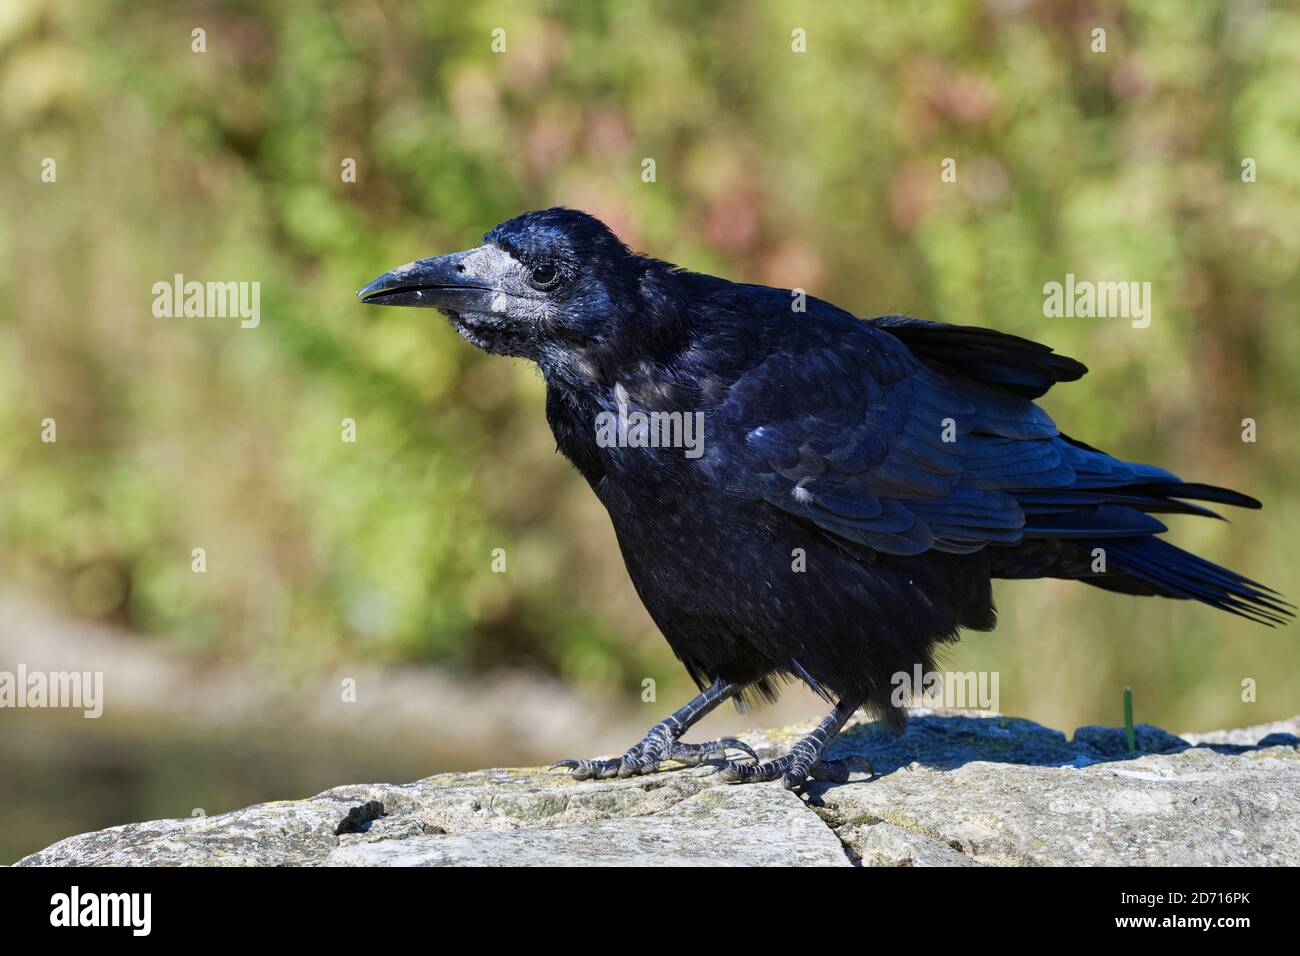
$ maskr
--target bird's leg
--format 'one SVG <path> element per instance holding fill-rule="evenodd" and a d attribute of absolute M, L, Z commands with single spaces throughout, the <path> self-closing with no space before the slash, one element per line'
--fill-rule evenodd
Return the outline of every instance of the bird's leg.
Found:
<path fill-rule="evenodd" d="M 820 780 L 846 781 L 853 764 L 865 764 L 868 770 L 871 764 L 861 761 L 821 761 L 822 757 L 830 741 L 857 709 L 858 704 L 841 700 L 833 712 L 826 717 L 811 734 L 801 740 L 786 754 L 773 760 L 754 764 L 744 764 L 734 761 L 718 761 L 718 771 L 723 781 L 730 783 L 744 783 L 769 781 L 781 778 L 786 789 L 799 789 L 809 777 Z"/>
<path fill-rule="evenodd" d="M 694 724 L 726 700 L 742 690 L 744 685 L 726 682 L 719 679 L 692 700 L 652 727 L 642 739 L 618 759 L 562 760 L 552 766 L 570 768 L 575 779 L 626 777 L 652 772 L 659 768 L 661 761 L 671 759 L 693 766 L 711 759 L 725 759 L 728 748 L 742 751 L 757 761 L 757 755 L 749 746 L 734 738 L 724 738 L 706 743 L 690 744 L 680 742 L 679 738 Z"/>

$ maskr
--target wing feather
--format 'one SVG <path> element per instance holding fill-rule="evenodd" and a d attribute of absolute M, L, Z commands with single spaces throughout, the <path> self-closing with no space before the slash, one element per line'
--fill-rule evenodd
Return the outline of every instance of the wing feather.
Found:
<path fill-rule="evenodd" d="M 1119 460 L 1061 434 L 1049 415 L 1029 399 L 1053 382 L 1081 376 L 1083 367 L 1036 344 L 995 332 L 892 320 L 885 333 L 866 323 L 834 326 L 837 341 L 827 338 L 827 326 L 809 326 L 802 350 L 782 350 L 738 378 L 719 411 L 744 429 L 746 451 L 743 484 L 770 504 L 842 538 L 889 554 L 913 554 L 932 549 L 964 554 L 990 545 L 1013 546 L 1029 538 L 1103 540 L 1158 534 L 1167 529 L 1151 512 L 1176 512 L 1218 516 L 1181 498 L 1249 504 L 1253 499 L 1210 486 L 1186 484 L 1162 468 Z M 924 343 L 920 358 L 898 342 Z M 1015 362 L 1028 362 L 1030 367 L 1018 376 Z"/>

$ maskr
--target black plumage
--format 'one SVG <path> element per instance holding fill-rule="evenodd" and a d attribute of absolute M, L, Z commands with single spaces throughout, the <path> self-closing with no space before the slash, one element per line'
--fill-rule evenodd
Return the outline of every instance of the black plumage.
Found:
<path fill-rule="evenodd" d="M 1159 513 L 1215 514 L 1201 502 L 1257 508 L 1260 503 L 1235 491 L 1183 481 L 1162 468 L 1122 461 L 1065 435 L 1034 399 L 1085 374 L 1085 366 L 1042 345 L 1004 333 L 893 316 L 862 320 L 824 301 L 779 289 L 730 282 L 632 253 L 600 222 L 580 212 L 554 209 L 520 216 L 493 229 L 477 249 L 413 263 L 377 279 L 361 293 L 366 302 L 439 307 L 472 345 L 536 361 L 547 383 L 546 415 L 558 444 L 609 512 L 632 582 L 669 644 L 704 692 L 616 761 L 569 761 L 580 777 L 643 772 L 663 760 L 720 758 L 731 741 L 685 746 L 678 739 L 687 726 L 722 700 L 752 690 L 770 694 L 779 679 L 801 679 L 838 704 L 816 737 L 769 764 L 724 763 L 731 780 L 783 778 L 795 786 L 814 770 L 825 743 L 854 709 L 863 705 L 897 727 L 905 715 L 889 704 L 892 675 L 932 666 L 934 649 L 966 628 L 991 629 L 996 621 L 990 585 L 993 578 L 1066 577 L 1127 594 L 1188 598 L 1270 625 L 1288 620 L 1292 607 L 1264 586 L 1165 542 Z M 611 446 L 598 440 L 598 418 L 630 412 L 699 415 L 704 439 L 697 458 L 676 447 Z"/>

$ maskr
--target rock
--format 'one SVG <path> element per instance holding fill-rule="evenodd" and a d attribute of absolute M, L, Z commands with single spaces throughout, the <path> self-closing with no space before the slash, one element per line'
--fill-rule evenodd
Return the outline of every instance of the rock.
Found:
<path fill-rule="evenodd" d="M 219 816 L 130 824 L 66 839 L 21 861 L 17 865 L 336 865 L 340 866 L 463 865 L 815 865 L 930 866 L 1054 864 L 1300 865 L 1300 718 L 1240 731 L 1176 736 L 1154 727 L 1138 728 L 1139 751 L 1130 755 L 1122 728 L 1080 728 L 1073 738 L 1026 720 L 979 713 L 920 711 L 900 738 L 858 719 L 833 741 L 830 757 L 868 759 L 876 776 L 837 784 L 811 783 L 801 799 L 776 783 L 735 787 L 719 784 L 702 769 L 669 769 L 642 778 L 581 782 L 541 769 L 501 769 L 437 775 L 411 784 L 340 787 L 306 800 L 266 803 Z M 776 756 L 811 728 L 802 726 L 745 735 L 763 757 Z"/>
<path fill-rule="evenodd" d="M 881 821 L 876 823 L 852 824 L 841 826 L 836 832 L 845 845 L 852 860 L 863 866 L 913 866 L 920 867 L 981 866 L 975 859 L 946 844 L 939 838 L 906 829 L 888 822 Z"/>
<path fill-rule="evenodd" d="M 456 835 L 430 836 L 348 843 L 332 851 L 324 862 L 329 866 L 565 865 L 849 866 L 845 851 L 837 836 L 791 792 L 769 788 L 714 787 L 686 796 L 659 813 L 645 816 L 611 817 L 587 824 L 544 829 L 534 828 L 480 830 Z"/>
<path fill-rule="evenodd" d="M 1300 719 L 1285 720 L 1243 728 L 1197 734 L 1184 733 L 1181 738 L 1192 744 L 1207 744 L 1230 745 L 1249 747 L 1261 744 L 1267 738 L 1289 737 L 1295 742 L 1300 742 L 1295 732 L 1300 729 Z"/>

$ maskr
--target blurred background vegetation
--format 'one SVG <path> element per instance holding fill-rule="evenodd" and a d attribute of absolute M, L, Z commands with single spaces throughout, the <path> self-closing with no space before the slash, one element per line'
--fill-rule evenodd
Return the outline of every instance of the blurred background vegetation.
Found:
<path fill-rule="evenodd" d="M 73 622 L 103 625 L 201 667 L 247 667 L 289 699 L 348 667 L 427 667 L 468 682 L 507 668 L 614 702 L 648 724 L 640 682 L 658 680 L 656 714 L 688 693 L 687 681 L 634 596 L 601 507 L 555 452 L 542 415 L 543 384 L 529 366 L 476 354 L 435 313 L 361 308 L 353 291 L 397 262 L 472 245 L 488 227 L 523 210 L 565 204 L 600 215 L 635 247 L 705 272 L 807 290 L 863 315 L 897 312 L 1017 332 L 1084 360 L 1092 373 L 1044 401 L 1071 434 L 1114 452 L 1258 495 L 1268 510 L 1223 523 L 1173 520 L 1176 541 L 1297 596 L 1300 514 L 1294 488 L 1300 391 L 1300 10 L 1288 3 L 1142 2 L 722 3 L 167 2 L 7 0 L 0 8 L 0 584 Z M 971 636 L 947 658 L 953 668 L 999 670 L 1002 709 L 1062 728 L 1119 721 L 1122 686 L 1134 686 L 1138 718 L 1182 731 L 1261 722 L 1294 714 L 1300 697 L 1297 639 L 1183 603 L 1133 600 L 1066 583 L 1001 584 L 999 632 Z M 191 746 L 169 736 L 165 714 L 104 746 L 105 726 L 131 709 L 112 686 L 101 722 L 0 715 L 5 760 L 0 860 L 87 827 L 300 794 L 363 773 L 409 775 L 517 756 L 505 747 L 452 756 L 431 726 L 422 742 L 390 741 L 391 761 L 334 747 L 326 764 L 300 728 L 270 718 L 262 740 L 276 755 L 247 761 L 234 741 Z M 1043 318 L 1043 286 L 1066 275 L 1152 282 L 1155 319 L 1141 331 L 1123 320 Z M 153 317 L 151 286 L 179 272 L 189 279 L 261 282 L 261 324 Z M 217 752 L 244 769 L 216 798 L 187 792 Z M 57 444 L 40 442 L 41 419 L 57 420 Z M 191 573 L 192 548 L 206 548 L 207 574 Z M 492 573 L 491 550 L 506 549 L 508 573 Z M 1258 702 L 1242 702 L 1242 679 L 1258 680 Z M 957 159 L 957 183 L 940 181 L 945 157 Z M 791 52 L 792 29 L 806 30 L 807 53 Z M 357 443 L 339 440 L 346 417 L 357 420 Z M 41 182 L 44 158 L 57 160 L 57 183 Z M 1258 422 L 1258 442 L 1240 440 L 1246 417 Z M 191 52 L 193 29 L 206 30 L 206 53 Z M 641 181 L 645 157 L 656 160 L 656 182 Z M 505 29 L 506 52 L 492 52 L 493 29 Z M 1244 159 L 1256 161 L 1257 182 L 1242 182 Z M 340 179 L 346 158 L 356 160 L 356 183 Z M 1106 52 L 1092 52 L 1094 29 L 1106 30 Z M 145 780 L 122 798 L 124 774 Z"/>

